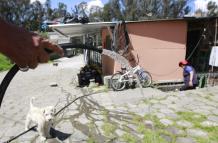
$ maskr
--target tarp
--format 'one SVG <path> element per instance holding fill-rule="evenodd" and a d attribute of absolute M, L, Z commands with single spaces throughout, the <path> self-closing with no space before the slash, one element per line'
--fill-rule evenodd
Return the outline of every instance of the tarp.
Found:
<path fill-rule="evenodd" d="M 218 46 L 213 46 L 211 52 L 209 61 L 209 65 L 213 66 L 218 67 Z"/>

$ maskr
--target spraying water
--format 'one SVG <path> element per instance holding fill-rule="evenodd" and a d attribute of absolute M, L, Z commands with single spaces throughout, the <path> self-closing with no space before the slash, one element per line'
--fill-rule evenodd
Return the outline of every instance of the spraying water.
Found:
<path fill-rule="evenodd" d="M 108 50 L 104 49 L 103 50 L 102 54 L 105 55 L 109 56 L 110 57 L 116 61 L 117 62 L 121 64 L 121 67 L 125 67 L 126 69 L 131 70 L 132 68 L 129 63 L 127 59 L 124 58 L 124 57 L 113 51 Z"/>
<path fill-rule="evenodd" d="M 110 57 L 116 61 L 117 62 L 121 64 L 121 67 L 124 67 L 128 70 L 132 70 L 132 69 L 131 65 L 130 65 L 128 60 L 122 56 L 117 53 L 116 52 L 104 49 L 103 48 L 102 54 L 105 55 L 109 56 Z M 140 88 L 140 91 L 142 95 L 144 95 L 143 91 L 142 86 L 138 77 L 139 76 L 135 76 L 137 77 L 137 82 Z"/>

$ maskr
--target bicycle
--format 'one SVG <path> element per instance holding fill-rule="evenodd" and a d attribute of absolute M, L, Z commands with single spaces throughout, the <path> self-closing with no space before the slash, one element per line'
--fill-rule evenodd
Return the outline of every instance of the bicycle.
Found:
<path fill-rule="evenodd" d="M 138 78 L 139 80 L 139 81 L 143 88 L 144 87 L 149 87 L 152 83 L 152 78 L 149 72 L 145 71 L 143 68 L 138 65 L 137 66 L 133 68 L 130 70 L 126 70 L 126 68 L 121 68 L 122 71 L 121 72 L 119 71 L 112 75 L 111 80 L 111 87 L 116 91 L 120 91 L 122 90 L 129 85 L 136 85 L 137 81 Z"/>

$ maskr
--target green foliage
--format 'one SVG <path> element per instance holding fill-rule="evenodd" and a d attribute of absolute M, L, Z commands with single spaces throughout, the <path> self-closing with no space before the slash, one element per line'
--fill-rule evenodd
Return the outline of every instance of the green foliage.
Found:
<path fill-rule="evenodd" d="M 48 38 L 48 33 L 46 32 L 40 32 L 39 35 L 43 38 L 48 39 L 49 37 Z"/>
<path fill-rule="evenodd" d="M 103 130 L 105 135 L 108 136 L 112 136 L 114 133 L 116 129 L 116 126 L 108 122 L 105 122 L 102 126 L 102 130 Z"/>
<path fill-rule="evenodd" d="M 56 18 L 59 18 L 67 13 L 67 6 L 63 3 L 59 3 L 58 8 L 52 9 L 50 4 L 51 2 L 50 0 L 46 0 L 45 4 L 43 4 L 38 1 L 37 1 L 30 3 L 30 0 L 19 0 L 21 1 L 15 0 L 1 0 L 0 3 L 0 17 L 4 19 L 9 22 L 25 28 L 31 31 L 36 31 L 40 30 L 41 24 L 44 20 L 52 20 Z"/>
<path fill-rule="evenodd" d="M 178 1 L 172 0 L 142 0 L 138 1 L 134 0 L 109 0 L 108 4 L 106 4 L 103 10 L 103 17 L 109 18 L 111 21 L 112 19 L 119 20 L 123 20 L 121 19 L 130 20 L 141 20 L 148 19 L 167 18 L 176 18 L 181 17 L 186 14 L 190 12 L 190 8 L 188 5 L 188 1 L 190 0 L 176 0 Z"/>
<path fill-rule="evenodd" d="M 207 11 L 207 16 L 218 16 L 218 4 L 217 6 L 216 2 L 210 1 L 207 5 L 208 13 Z"/>
<path fill-rule="evenodd" d="M 94 139 L 90 137 L 89 139 L 88 137 L 87 143 L 96 143 Z"/>
<path fill-rule="evenodd" d="M 125 142 L 130 143 L 137 143 L 137 138 L 130 134 L 130 133 L 126 133 L 122 135 L 122 138 Z"/>
<path fill-rule="evenodd" d="M 182 119 L 183 119 L 192 123 L 193 123 L 194 126 L 198 128 L 199 127 L 201 127 L 200 123 L 206 120 L 208 118 L 206 116 L 192 112 L 179 112 L 177 113 L 181 118 Z"/>
<path fill-rule="evenodd" d="M 210 138 L 204 139 L 206 138 L 197 138 L 197 139 L 200 143 L 206 140 L 208 142 L 205 142 L 205 143 L 209 142 L 208 143 L 218 142 L 218 135 L 217 137 L 218 131 L 218 126 L 206 127 L 204 127 L 200 126 L 199 128 L 207 132 L 209 137 Z"/>
<path fill-rule="evenodd" d="M 141 142 L 146 143 L 167 143 L 167 141 L 163 139 L 159 133 L 160 132 L 157 132 L 153 130 L 148 129 L 148 131 L 147 129 L 144 133 L 143 141 Z"/>
<path fill-rule="evenodd" d="M 180 115 L 181 118 L 190 122 L 194 125 L 195 128 L 198 128 L 206 132 L 207 132 L 209 137 L 207 138 L 196 138 L 197 142 L 202 143 L 209 143 L 218 142 L 218 135 L 217 137 L 218 131 L 218 127 L 216 126 L 209 127 L 205 127 L 201 126 L 201 123 L 206 120 L 207 120 L 207 117 L 203 115 L 192 112 L 179 112 L 176 114 Z"/>
<path fill-rule="evenodd" d="M 150 121 L 154 122 L 154 126 L 159 129 L 163 129 L 165 126 L 161 123 L 159 119 L 156 115 L 152 115 L 148 114 L 149 115 L 145 115 L 144 118 L 144 119 L 148 120 L 152 120 Z"/>
<path fill-rule="evenodd" d="M 9 59 L 3 55 L 1 53 L 0 55 L 0 71 L 4 71 L 10 69 L 12 66 L 12 64 L 11 64 Z"/>

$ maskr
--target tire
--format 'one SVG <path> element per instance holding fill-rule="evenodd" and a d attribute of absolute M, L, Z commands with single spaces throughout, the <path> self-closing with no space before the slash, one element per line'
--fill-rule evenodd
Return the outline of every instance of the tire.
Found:
<path fill-rule="evenodd" d="M 118 82 L 118 80 L 121 76 L 122 75 L 121 72 L 120 72 L 113 74 L 111 78 L 111 87 L 116 91 L 120 91 L 124 89 L 126 85 L 126 82 Z"/>
<path fill-rule="evenodd" d="M 152 77 L 149 72 L 145 71 L 144 70 L 141 74 L 141 77 L 144 77 L 142 78 L 140 78 L 140 82 L 142 86 L 143 87 L 147 87 L 151 86 L 152 82 Z"/>

